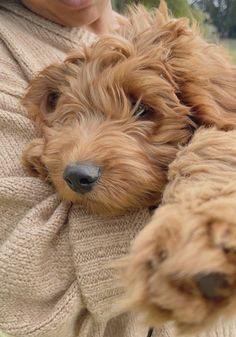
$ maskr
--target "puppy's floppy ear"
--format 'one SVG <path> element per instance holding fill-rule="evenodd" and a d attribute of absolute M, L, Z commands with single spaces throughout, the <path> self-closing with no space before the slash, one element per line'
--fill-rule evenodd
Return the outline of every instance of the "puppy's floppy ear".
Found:
<path fill-rule="evenodd" d="M 48 174 L 47 170 L 44 164 L 42 159 L 43 153 L 44 143 L 44 139 L 40 138 L 35 138 L 24 151 L 22 157 L 22 163 L 23 165 L 26 169 L 29 174 L 33 176 L 39 176 L 44 179 L 47 178 Z"/>
<path fill-rule="evenodd" d="M 179 93 L 178 95 L 181 102 L 191 108 L 194 121 L 199 125 L 213 126 L 213 125 L 220 129 L 227 130 L 236 128 L 236 67 L 232 65 L 225 54 L 225 51 L 221 50 L 218 46 L 211 45 L 207 45 L 198 51 L 195 47 L 196 53 L 190 61 L 186 61 L 186 68 L 181 79 L 179 77 Z"/>

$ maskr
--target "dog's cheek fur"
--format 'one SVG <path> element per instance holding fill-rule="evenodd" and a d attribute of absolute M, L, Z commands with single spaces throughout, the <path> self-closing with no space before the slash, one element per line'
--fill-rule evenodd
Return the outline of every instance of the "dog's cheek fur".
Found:
<path fill-rule="evenodd" d="M 38 176 L 42 178 L 47 180 L 48 178 L 48 172 L 43 162 L 43 153 L 45 142 L 46 141 L 42 138 L 37 138 L 32 141 L 24 151 L 21 158 L 22 162 L 22 163 L 24 167 L 30 175 L 34 176 Z"/>

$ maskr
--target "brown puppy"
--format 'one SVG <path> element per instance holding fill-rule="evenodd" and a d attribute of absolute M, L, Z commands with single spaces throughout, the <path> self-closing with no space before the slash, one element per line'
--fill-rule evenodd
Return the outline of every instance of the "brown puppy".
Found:
<path fill-rule="evenodd" d="M 168 16 L 166 8 L 162 5 L 162 10 L 158 10 L 150 14 L 141 7 L 133 10 L 128 20 L 123 26 L 120 33 L 102 37 L 90 47 L 84 46 L 66 59 L 63 63 L 51 65 L 40 73 L 30 86 L 24 100 L 24 104 L 39 133 L 39 138 L 33 141 L 24 154 L 24 163 L 32 173 L 47 177 L 55 186 L 61 198 L 81 203 L 95 212 L 122 212 L 127 209 L 155 205 L 160 202 L 163 189 L 165 185 L 168 166 L 174 159 L 180 144 L 186 144 L 192 135 L 194 128 L 200 125 L 215 125 L 223 130 L 236 127 L 236 69 L 231 66 L 217 46 L 206 43 L 194 28 L 190 29 L 186 19 L 175 20 Z"/>
<path fill-rule="evenodd" d="M 168 166 L 175 158 L 180 146 L 188 143 L 197 127 L 213 125 L 222 130 L 234 129 L 236 125 L 236 68 L 231 65 L 220 48 L 203 40 L 195 27 L 190 28 L 186 19 L 173 19 L 168 14 L 166 7 L 162 1 L 160 8 L 151 14 L 141 7 L 133 9 L 127 21 L 122 24 L 120 32 L 102 37 L 90 46 L 84 46 L 70 55 L 63 63 L 51 65 L 40 73 L 36 79 L 32 82 L 24 99 L 24 104 L 37 129 L 39 137 L 30 144 L 23 157 L 24 164 L 32 174 L 38 175 L 53 183 L 62 199 L 80 203 L 94 212 L 105 213 L 120 213 L 132 208 L 149 207 L 160 203 L 167 180 Z M 192 289 L 192 282 L 198 282 L 197 296 L 209 295 L 207 282 L 191 280 L 188 287 Z M 165 319 L 177 319 L 163 308 L 157 313 Z M 220 275 L 216 275 L 212 282 L 216 284 L 225 280 Z M 168 291 L 167 280 L 163 280 L 163 292 Z M 161 252 L 157 259 L 165 259 L 165 251 Z M 146 310 L 148 306 L 142 301 L 138 304 Z M 168 241 L 168 235 L 162 234 L 161 239 Z M 154 314 L 154 323 L 159 320 Z M 201 325 L 201 320 L 192 324 Z M 184 320 L 188 327 L 188 318 Z M 176 243 L 169 240 L 171 245 Z"/>

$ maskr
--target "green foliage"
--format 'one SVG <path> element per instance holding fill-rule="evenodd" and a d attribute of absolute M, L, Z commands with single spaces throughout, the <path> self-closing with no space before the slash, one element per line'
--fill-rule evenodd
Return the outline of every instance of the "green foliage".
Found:
<path fill-rule="evenodd" d="M 235 19 L 236 15 L 236 0 L 196 0 L 191 2 L 194 8 L 198 8 L 208 13 L 211 19 L 213 24 L 216 26 L 220 36 L 223 37 L 236 37 L 236 23 Z"/>
<path fill-rule="evenodd" d="M 221 39 L 221 44 L 227 49 L 231 57 L 231 59 L 236 65 L 236 40 L 234 39 L 223 39 L 222 41 Z"/>
<path fill-rule="evenodd" d="M 166 0 L 169 9 L 170 9 L 174 16 L 178 17 L 182 16 L 191 17 L 191 8 L 188 2 L 188 0 Z M 149 8 L 158 7 L 160 2 L 159 0 L 139 0 L 141 1 L 135 0 L 114 0 L 113 2 L 114 8 L 118 10 L 119 11 L 123 11 L 126 5 L 134 3 L 135 4 L 136 4 L 140 3 L 145 5 L 145 6 Z"/>

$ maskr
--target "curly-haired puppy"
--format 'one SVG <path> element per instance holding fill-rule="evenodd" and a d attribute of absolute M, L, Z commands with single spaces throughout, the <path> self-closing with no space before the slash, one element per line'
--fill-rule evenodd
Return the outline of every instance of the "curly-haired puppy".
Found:
<path fill-rule="evenodd" d="M 84 46 L 70 54 L 64 62 L 51 65 L 40 73 L 31 84 L 24 99 L 24 104 L 38 131 L 39 138 L 32 141 L 23 157 L 24 164 L 32 174 L 39 175 L 53 183 L 62 199 L 80 203 L 94 212 L 105 213 L 118 213 L 134 208 L 154 206 L 161 202 L 162 193 L 167 181 L 168 166 L 175 158 L 180 145 L 187 144 L 198 126 L 215 126 L 223 131 L 236 127 L 236 69 L 232 66 L 218 46 L 206 43 L 200 36 L 196 27 L 189 27 L 187 19 L 174 19 L 169 16 L 163 1 L 159 9 L 150 14 L 142 7 L 134 8 L 128 18 L 121 25 L 120 31 L 100 38 L 90 46 Z"/>

